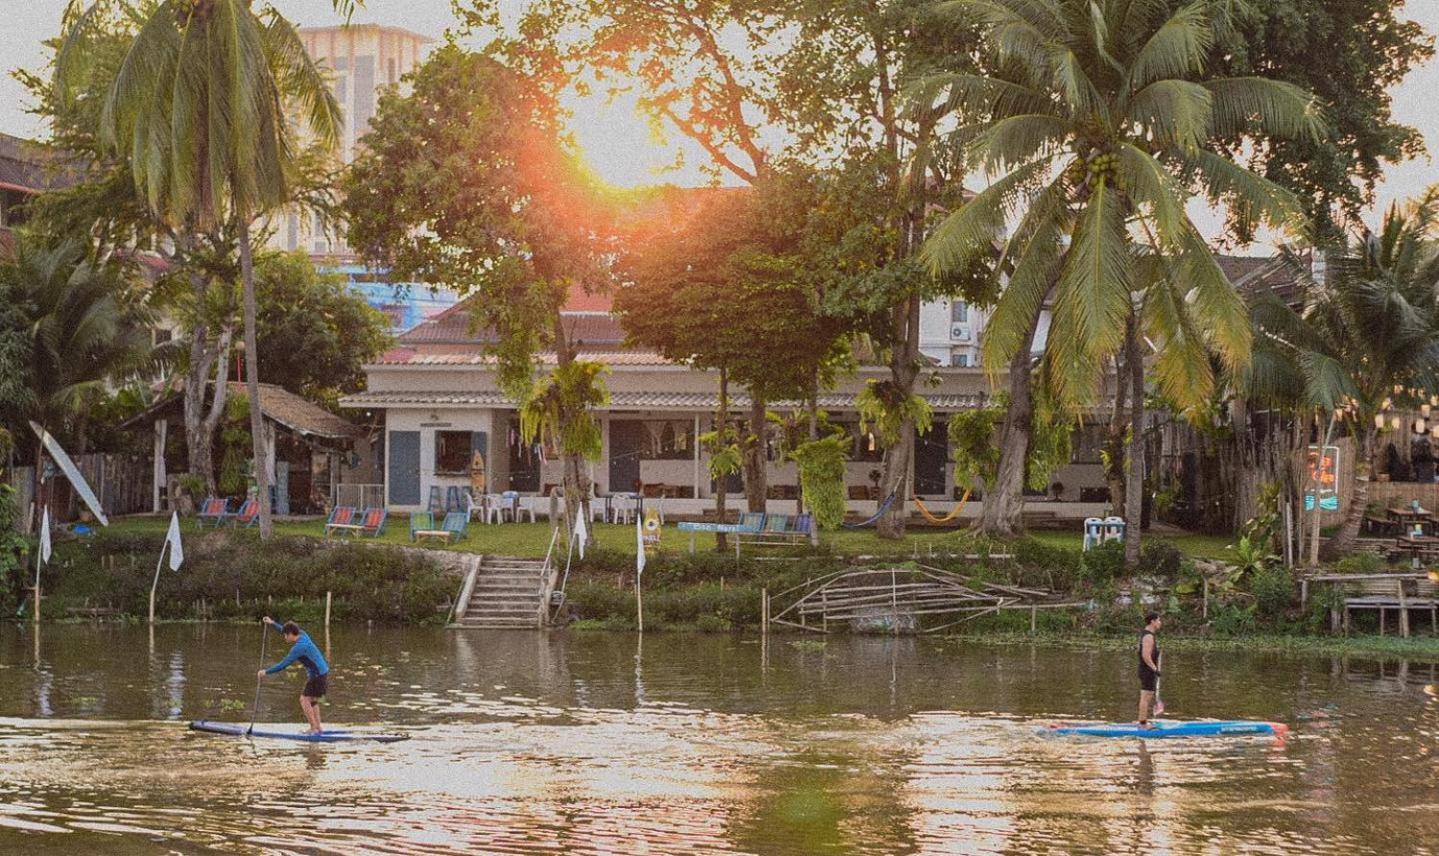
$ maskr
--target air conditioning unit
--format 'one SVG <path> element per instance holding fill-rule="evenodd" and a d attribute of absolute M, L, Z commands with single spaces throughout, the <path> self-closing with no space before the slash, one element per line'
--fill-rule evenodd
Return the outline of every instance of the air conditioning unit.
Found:
<path fill-rule="evenodd" d="M 957 341 L 969 341 L 971 337 L 970 331 L 967 326 L 956 325 L 951 328 L 951 339 Z"/>

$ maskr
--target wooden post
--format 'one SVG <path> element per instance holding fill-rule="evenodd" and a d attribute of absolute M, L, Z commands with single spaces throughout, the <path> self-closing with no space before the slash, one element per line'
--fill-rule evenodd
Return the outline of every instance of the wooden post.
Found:
<path fill-rule="evenodd" d="M 767 588 L 762 588 L 761 599 L 761 627 L 762 635 L 767 636 L 768 632 L 770 605 L 769 602 L 769 597 Z"/>
<path fill-rule="evenodd" d="M 1207 576 L 1202 578 L 1203 582 L 1202 619 L 1207 620 L 1209 596 L 1209 580 Z"/>
<path fill-rule="evenodd" d="M 330 625 L 331 621 L 332 599 L 332 592 L 327 590 L 325 603 L 324 624 L 327 629 Z"/>
<path fill-rule="evenodd" d="M 170 545 L 168 540 L 162 544 L 162 549 L 156 567 L 149 599 L 149 606 L 148 623 L 153 626 L 155 622 L 155 604 L 158 581 L 165 554 L 166 548 Z"/>
<path fill-rule="evenodd" d="M 1030 626 L 1029 631 L 1031 635 L 1035 635 L 1037 630 L 1037 608 L 1031 605 Z"/>
<path fill-rule="evenodd" d="M 1403 580 L 1395 580 L 1395 583 L 1398 596 L 1399 608 L 1399 633 L 1402 638 L 1408 638 L 1409 634 L 1409 621 L 1407 603 Z"/>

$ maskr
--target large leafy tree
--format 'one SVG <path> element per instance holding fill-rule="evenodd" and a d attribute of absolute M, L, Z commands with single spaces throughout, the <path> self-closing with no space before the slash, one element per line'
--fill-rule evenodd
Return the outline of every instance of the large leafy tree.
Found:
<path fill-rule="evenodd" d="M 338 137 L 339 108 L 319 69 L 308 56 L 293 25 L 268 4 L 256 10 L 250 0 L 165 0 L 129 10 L 142 19 L 104 98 L 99 115 L 100 138 L 107 150 L 126 160 L 136 191 L 151 211 L 171 225 L 185 242 L 221 223 L 234 228 L 242 281 L 247 372 L 250 400 L 260 400 L 251 227 L 254 220 L 294 199 L 293 174 L 298 152 L 297 125 L 290 120 L 292 110 L 302 117 L 307 132 L 322 146 L 333 146 Z M 56 59 L 57 81 L 70 80 L 72 67 L 86 68 L 84 46 L 94 21 L 108 13 L 112 4 L 101 1 L 77 16 Z M 264 449 L 261 409 L 251 408 L 262 537 L 271 535 L 269 468 Z M 354 4 L 335 0 L 336 8 L 349 8 Z"/>
<path fill-rule="evenodd" d="M 1373 191 L 1387 163 L 1396 163 L 1423 153 L 1424 143 L 1419 131 L 1394 120 L 1390 90 L 1412 70 L 1433 57 L 1433 39 L 1420 25 L 1403 17 L 1403 4 L 1388 0 L 1250 0 L 1234 5 L 1236 20 L 1218 33 L 1212 53 L 1212 73 L 1224 76 L 1259 76 L 1291 83 L 1315 94 L 1323 106 L 1324 134 L 1294 139 L 1257 137 L 1247 129 L 1226 135 L 1222 146 L 1257 172 L 1296 193 L 1305 214 L 1322 236 L 1340 238 L 1335 223 L 1358 218 L 1373 201 Z M 1188 0 L 1170 0 L 1170 7 L 1182 7 Z"/>
<path fill-rule="evenodd" d="M 1308 281 L 1303 305 L 1297 309 L 1270 292 L 1257 295 L 1252 310 L 1257 331 L 1256 358 L 1245 378 L 1245 391 L 1257 397 L 1291 402 L 1303 409 L 1316 409 L 1327 418 L 1331 434 L 1336 423 L 1356 441 L 1356 475 L 1345 521 L 1327 548 L 1335 557 L 1346 552 L 1356 536 L 1366 508 L 1368 484 L 1376 469 L 1378 419 L 1388 406 L 1417 407 L 1439 391 L 1439 247 L 1432 233 L 1439 216 L 1439 192 L 1432 190 L 1414 204 L 1389 210 L 1378 233 L 1363 232 L 1348 243 L 1344 252 L 1332 256 L 1323 283 Z"/>
<path fill-rule="evenodd" d="M 928 0 L 779 0 L 772 2 L 675 3 L 664 0 L 583 3 L 580 15 L 592 34 L 577 55 L 613 89 L 637 88 L 641 105 L 660 127 L 693 140 L 705 151 L 714 174 L 757 185 L 776 164 L 796 160 L 849 175 L 854 193 L 844 202 L 866 215 L 837 236 L 848 256 L 831 269 L 841 286 L 829 291 L 835 315 L 865 319 L 864 330 L 892 373 L 875 395 L 900 425 L 886 451 L 882 490 L 888 495 L 907 496 L 916 421 L 927 414 L 914 390 L 925 362 L 919 352 L 921 302 L 952 290 L 955 284 L 933 277 L 915 258 L 929 213 L 941 199 L 954 160 L 934 144 L 941 110 L 905 110 L 900 98 L 903 80 L 919 72 L 970 67 L 974 41 L 956 28 L 936 29 L 927 18 Z M 905 503 L 899 500 L 878 524 L 882 535 L 897 536 L 903 532 Z"/>
<path fill-rule="evenodd" d="M 298 394 L 334 406 L 340 395 L 358 391 L 364 386 L 364 365 L 379 356 L 391 342 L 388 319 L 347 288 L 343 277 L 321 273 L 303 253 L 263 253 L 257 257 L 255 266 L 259 355 L 262 376 Z"/>
<path fill-rule="evenodd" d="M 1202 407 L 1215 387 L 1211 354 L 1225 367 L 1243 367 L 1250 357 L 1251 335 L 1248 313 L 1184 208 L 1192 189 L 1228 206 L 1242 220 L 1284 225 L 1297 213 L 1292 195 L 1234 162 L 1215 142 L 1254 127 L 1272 136 L 1300 138 L 1316 134 L 1317 120 L 1312 97 L 1297 87 L 1261 77 L 1221 78 L 1209 72 L 1210 50 L 1225 19 L 1221 4 L 1194 1 L 1173 12 L 1156 0 L 959 0 L 945 10 L 985 24 L 993 74 L 947 75 L 929 82 L 947 93 L 948 103 L 988 120 L 956 132 L 978 167 L 998 178 L 936 229 L 924 251 L 935 270 L 955 270 L 992 245 L 1012 215 L 1019 217 L 1006 240 L 1004 266 L 1011 274 L 986 331 L 985 352 L 990 366 L 1009 365 L 1015 405 L 1002 432 L 1002 457 L 996 491 L 1019 495 L 1032 412 L 1031 391 L 1013 384 L 1025 377 L 1041 307 L 1052 300 L 1053 316 L 1045 356 L 1045 374 L 1058 401 L 1073 404 L 1093 399 L 1107 361 L 1122 353 L 1130 396 L 1126 562 L 1137 564 L 1142 493 L 1145 376 L 1149 362 L 1160 392 L 1181 408 Z M 1160 343 L 1152 358 L 1144 352 L 1144 342 Z"/>
<path fill-rule="evenodd" d="M 107 395 L 108 387 L 151 365 L 151 315 L 133 290 L 131 278 L 121 265 L 91 260 L 81 240 L 52 240 L 23 231 L 14 245 L 13 257 L 0 264 L 0 301 L 9 307 L 5 320 L 11 327 L 0 331 L 0 341 L 7 345 L 6 385 L 11 400 L 4 417 L 12 436 L 29 436 L 29 420 L 60 436 L 81 434 L 88 412 Z M 37 495 L 40 482 L 42 446 L 35 442 Z"/>
<path fill-rule="evenodd" d="M 598 432 L 568 423 L 595 420 L 589 405 L 605 399 L 600 372 L 584 369 L 562 311 L 570 294 L 603 283 L 607 201 L 564 146 L 553 93 L 537 76 L 513 69 L 500 59 L 523 65 L 528 60 L 510 49 L 521 47 L 496 43 L 480 54 L 449 45 L 437 49 L 413 75 L 410 96 L 386 95 L 345 184 L 350 243 L 372 261 L 386 266 L 401 278 L 443 285 L 468 295 L 477 325 L 495 332 L 493 350 L 503 387 L 520 404 L 538 400 L 524 424 L 538 433 L 579 443 L 564 447 L 566 503 L 571 516 L 590 493 L 583 458 L 599 456 Z M 536 363 L 544 350 L 554 351 L 557 371 L 536 383 Z"/>
<path fill-rule="evenodd" d="M 819 387 L 829 382 L 844 354 L 846 322 L 823 311 L 821 286 L 810 278 L 804 226 L 809 187 L 802 181 L 781 181 L 773 174 L 774 186 L 767 183 L 753 190 L 713 190 L 711 199 L 679 228 L 649 240 L 625 258 L 621 266 L 626 283 L 616 294 L 615 307 L 631 341 L 697 369 L 717 372 L 721 383 L 715 429 L 720 447 L 727 446 L 728 384 L 732 381 L 745 385 L 752 395 L 751 423 L 766 419 L 765 402 L 781 399 L 811 400 Z M 751 463 L 746 474 L 752 510 L 763 510 L 764 491 L 753 489 L 756 477 Z M 762 468 L 768 461 L 763 448 L 749 450 L 748 458 Z M 757 445 L 763 433 L 752 424 L 747 442 Z M 717 492 L 717 511 L 724 514 L 725 491 Z"/>

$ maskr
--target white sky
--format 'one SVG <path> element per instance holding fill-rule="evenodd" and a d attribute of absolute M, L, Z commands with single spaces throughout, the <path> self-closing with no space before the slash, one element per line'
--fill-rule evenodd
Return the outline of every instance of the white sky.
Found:
<path fill-rule="evenodd" d="M 632 100 L 611 105 L 598 96 L 570 104 L 575 113 L 571 126 L 592 165 L 602 177 L 624 186 L 663 180 L 683 185 L 708 182 L 698 167 L 706 157 L 693 145 L 682 147 L 686 167 L 676 172 L 659 172 L 673 161 L 678 141 L 672 138 L 665 146 L 654 140 L 644 121 L 636 115 Z M 0 0 L 0 64 L 6 73 L 0 79 L 0 132 L 30 137 L 44 136 L 45 130 L 35 116 L 28 114 L 25 92 L 8 72 L 18 67 L 39 69 L 47 54 L 41 42 L 56 35 L 67 0 Z M 1396 119 L 1419 129 L 1439 156 L 1439 62 L 1431 62 L 1413 72 L 1393 93 Z M 366 0 L 365 7 L 355 14 L 355 22 L 395 25 L 438 38 L 453 22 L 449 0 Z M 1375 207 L 1380 212 L 1393 201 L 1414 196 L 1429 185 L 1439 183 L 1439 165 L 1430 157 L 1389 168 Z M 272 0 L 281 12 L 300 25 L 323 25 L 340 22 L 327 0 Z M 1404 12 L 1431 32 L 1439 32 L 1439 0 L 1410 0 Z M 501 0 L 503 6 L 518 8 L 524 0 Z"/>

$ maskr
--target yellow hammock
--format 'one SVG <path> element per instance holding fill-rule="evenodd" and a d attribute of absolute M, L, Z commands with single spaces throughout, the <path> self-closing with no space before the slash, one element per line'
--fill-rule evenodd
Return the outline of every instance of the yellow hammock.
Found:
<path fill-rule="evenodd" d="M 919 497 L 912 497 L 919 513 L 927 522 L 933 525 L 945 525 L 957 519 L 962 512 L 971 494 L 971 490 L 966 490 L 956 506 L 947 514 L 943 517 L 937 517 L 930 511 Z"/>

